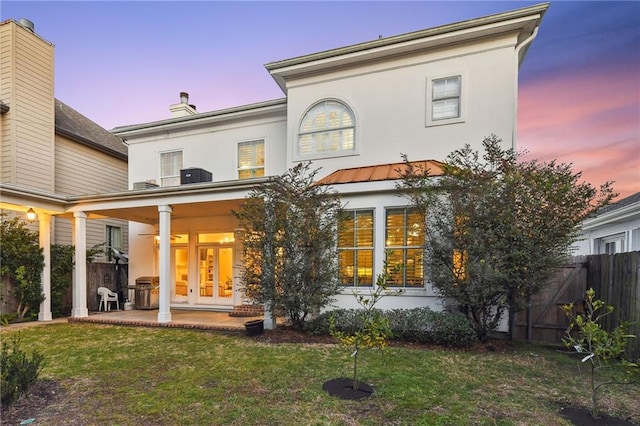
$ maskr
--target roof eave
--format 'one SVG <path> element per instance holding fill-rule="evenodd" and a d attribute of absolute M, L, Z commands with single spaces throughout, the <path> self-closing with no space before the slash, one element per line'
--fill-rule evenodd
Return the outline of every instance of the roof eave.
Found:
<path fill-rule="evenodd" d="M 413 46 L 413 49 L 422 49 L 442 46 L 444 44 L 458 42 L 463 35 L 472 40 L 475 33 L 486 37 L 486 32 L 492 29 L 497 33 L 506 31 L 504 27 L 509 25 L 513 26 L 512 31 L 517 29 L 525 34 L 519 38 L 519 42 L 526 38 L 540 22 L 550 3 L 543 3 L 529 7 L 418 31 L 347 46 L 265 64 L 266 68 L 280 87 L 286 94 L 286 78 L 293 75 L 307 73 L 312 67 L 316 71 L 321 68 L 328 68 L 348 58 L 351 63 L 368 60 L 372 57 L 377 57 L 395 55 L 401 51 L 405 52 Z"/>
<path fill-rule="evenodd" d="M 281 98 L 279 99 L 224 109 L 201 113 L 189 116 L 173 118 L 151 122 L 139 124 L 117 127 L 110 131 L 120 137 L 140 136 L 158 131 L 174 130 L 192 125 L 199 125 L 209 124 L 232 119 L 246 118 L 257 115 L 272 113 L 281 109 L 286 109 L 287 103 L 287 98 Z"/>

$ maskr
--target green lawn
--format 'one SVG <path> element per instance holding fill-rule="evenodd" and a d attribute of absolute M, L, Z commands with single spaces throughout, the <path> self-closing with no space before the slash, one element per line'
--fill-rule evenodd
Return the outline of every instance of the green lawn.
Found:
<path fill-rule="evenodd" d="M 4 330 L 0 336 L 5 340 L 9 333 L 19 332 L 24 350 L 38 349 L 45 357 L 45 366 L 40 379 L 56 380 L 62 387 L 62 394 L 56 402 L 40 412 L 30 414 L 38 424 L 57 424 L 63 420 L 73 424 L 172 425 L 434 425 L 568 425 L 557 413 L 562 405 L 588 405 L 588 395 L 574 359 L 551 349 L 528 345 L 517 345 L 504 352 L 461 351 L 437 348 L 425 349 L 389 348 L 383 352 L 369 351 L 361 356 L 361 377 L 376 389 L 373 397 L 359 402 L 341 400 L 327 395 L 322 389 L 323 381 L 351 374 L 350 352 L 335 345 L 284 344 L 274 345 L 256 342 L 247 337 L 181 329 L 141 328 L 70 323 L 31 327 L 18 331 Z M 603 395 L 601 406 L 603 412 L 640 422 L 640 386 L 610 387 Z"/>

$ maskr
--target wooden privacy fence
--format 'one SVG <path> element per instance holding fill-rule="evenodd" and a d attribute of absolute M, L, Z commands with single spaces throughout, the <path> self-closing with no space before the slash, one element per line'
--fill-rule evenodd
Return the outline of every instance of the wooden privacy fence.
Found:
<path fill-rule="evenodd" d="M 614 312 L 604 318 L 603 326 L 610 331 L 622 321 L 632 322 L 629 333 L 638 336 L 629 342 L 627 352 L 630 359 L 640 359 L 640 251 L 610 255 L 595 255 L 574 257 L 569 264 L 559 269 L 542 292 L 532 297 L 529 309 L 516 313 L 512 330 L 513 338 L 517 340 L 561 344 L 563 336 L 568 326 L 568 321 L 560 306 L 572 302 L 580 309 L 587 289 L 594 288 L 595 297 L 614 307 Z"/>
<path fill-rule="evenodd" d="M 116 265 L 113 263 L 89 263 L 87 266 L 87 308 L 91 311 L 97 311 L 99 308 L 99 300 L 97 292 L 98 287 L 103 286 L 111 290 L 120 292 L 120 307 L 123 308 L 123 303 L 128 298 L 127 281 L 128 264 L 122 264 Z M 16 311 L 18 303 L 12 293 L 14 284 L 7 278 L 2 280 L 0 288 L 0 313 L 5 314 L 12 313 Z M 71 284 L 67 290 L 67 294 L 63 295 L 63 314 L 71 315 L 72 288 Z"/>

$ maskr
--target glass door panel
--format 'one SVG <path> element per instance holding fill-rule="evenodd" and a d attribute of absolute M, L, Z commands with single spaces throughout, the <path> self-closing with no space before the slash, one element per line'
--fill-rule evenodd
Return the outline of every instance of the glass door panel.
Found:
<path fill-rule="evenodd" d="M 172 300 L 186 300 L 188 293 L 188 248 L 184 247 L 179 248 L 173 248 L 172 253 L 172 268 L 173 272 L 172 289 Z"/>
<path fill-rule="evenodd" d="M 199 250 L 199 283 L 198 296 L 199 300 L 206 298 L 213 298 L 214 263 L 214 248 L 201 248 Z"/>
<path fill-rule="evenodd" d="M 218 250 L 218 290 L 217 295 L 220 303 L 231 303 L 233 292 L 233 249 L 229 247 L 220 247 Z"/>
<path fill-rule="evenodd" d="M 198 257 L 199 261 L 198 266 L 199 273 L 198 290 L 198 303 L 221 304 L 229 304 L 233 303 L 233 247 L 228 247 L 215 246 L 211 247 L 198 247 Z"/>

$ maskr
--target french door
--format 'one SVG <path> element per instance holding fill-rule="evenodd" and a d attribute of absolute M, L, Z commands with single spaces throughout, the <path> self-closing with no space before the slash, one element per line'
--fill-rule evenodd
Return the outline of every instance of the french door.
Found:
<path fill-rule="evenodd" d="M 233 246 L 217 245 L 215 246 L 198 246 L 198 268 L 199 274 L 197 303 L 212 304 L 233 304 Z"/>

